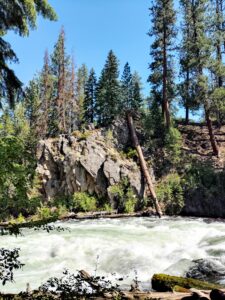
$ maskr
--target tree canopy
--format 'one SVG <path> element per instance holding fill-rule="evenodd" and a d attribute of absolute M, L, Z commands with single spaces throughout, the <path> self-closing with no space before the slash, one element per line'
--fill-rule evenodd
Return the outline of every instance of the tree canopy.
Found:
<path fill-rule="evenodd" d="M 4 40 L 3 36 L 7 34 L 8 31 L 13 31 L 21 36 L 28 36 L 30 31 L 31 30 L 36 28 L 37 15 L 41 15 L 45 18 L 53 21 L 57 19 L 56 14 L 53 9 L 49 4 L 47 0 L 30 0 L 22 1 L 24 0 L 10 1 L 0 0 L 0 83 L 0 102 L 2 105 L 2 101 L 5 98 L 12 107 L 21 90 L 22 83 L 17 77 L 14 72 L 9 66 L 9 63 L 18 61 L 16 54 L 11 47 L 11 45 Z"/>

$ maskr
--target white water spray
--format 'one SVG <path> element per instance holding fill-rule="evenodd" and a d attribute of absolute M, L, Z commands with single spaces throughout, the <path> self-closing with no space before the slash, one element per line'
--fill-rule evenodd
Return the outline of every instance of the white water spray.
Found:
<path fill-rule="evenodd" d="M 71 231 L 54 232 L 36 231 L 29 229 L 23 230 L 23 236 L 16 237 L 12 236 L 6 236 L 0 237 L 0 247 L 11 249 L 17 247 L 21 249 L 20 261 L 26 264 L 23 269 L 15 272 L 15 283 L 6 285 L 1 291 L 10 292 L 17 292 L 25 289 L 28 282 L 33 290 L 53 276 L 61 276 L 63 271 L 66 267 L 72 272 L 83 269 L 94 275 L 96 270 L 96 260 L 98 256 L 97 275 L 107 275 L 114 273 L 125 278 L 125 283 L 130 283 L 137 273 L 138 278 L 146 288 L 150 288 L 150 280 L 153 274 L 162 272 L 173 275 L 184 275 L 191 265 L 193 260 L 211 258 L 220 260 L 222 265 L 225 261 L 225 222 L 207 222 L 201 219 L 173 218 L 164 218 L 160 219 L 150 218 L 130 218 L 128 219 L 108 219 L 60 222 L 56 224 L 69 229 Z"/>

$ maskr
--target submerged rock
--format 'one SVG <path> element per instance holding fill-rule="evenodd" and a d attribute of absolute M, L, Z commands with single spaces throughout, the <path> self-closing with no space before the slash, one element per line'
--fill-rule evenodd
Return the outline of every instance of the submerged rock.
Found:
<path fill-rule="evenodd" d="M 194 265 L 190 268 L 186 275 L 189 278 L 193 278 L 201 280 L 204 280 L 217 283 L 218 282 L 225 279 L 225 265 L 224 265 L 219 261 L 221 260 L 211 259 L 199 259 L 193 261 Z"/>

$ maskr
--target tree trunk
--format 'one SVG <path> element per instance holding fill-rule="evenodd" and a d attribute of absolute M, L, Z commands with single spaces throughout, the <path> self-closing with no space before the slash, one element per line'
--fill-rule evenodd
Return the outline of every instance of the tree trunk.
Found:
<path fill-rule="evenodd" d="M 189 108 L 190 107 L 186 106 L 185 111 L 186 115 L 185 116 L 185 124 L 188 125 L 189 123 Z"/>
<path fill-rule="evenodd" d="M 152 181 L 151 176 L 150 176 L 146 162 L 144 158 L 142 150 L 137 137 L 133 121 L 131 114 L 127 113 L 127 118 L 128 124 L 132 139 L 134 145 L 138 154 L 139 159 L 140 161 L 141 169 L 145 178 L 150 192 L 153 199 L 155 208 L 158 215 L 160 217 L 162 216 L 162 212 L 159 204 L 157 198 Z"/>
<path fill-rule="evenodd" d="M 186 98 L 185 109 L 186 111 L 185 122 L 187 126 L 189 123 L 189 108 L 190 96 L 189 92 L 190 86 L 190 75 L 189 68 L 186 73 Z"/>
<path fill-rule="evenodd" d="M 209 113 L 209 112 L 205 106 L 205 116 L 208 129 L 210 138 L 211 146 L 212 146 L 213 154 L 219 157 L 220 152 L 219 149 L 218 144 L 217 144 L 213 130 L 212 123 Z"/>
<path fill-rule="evenodd" d="M 223 30 L 222 28 L 221 15 L 223 12 L 224 11 L 219 9 L 221 9 L 220 1 L 218 0 L 216 0 L 216 6 L 217 24 L 217 29 L 220 34 Z M 218 60 L 221 65 L 222 63 L 222 59 L 221 42 L 219 37 L 216 42 L 217 56 L 217 60 Z M 218 77 L 218 87 L 222 87 L 223 85 L 223 78 L 220 74 Z"/>

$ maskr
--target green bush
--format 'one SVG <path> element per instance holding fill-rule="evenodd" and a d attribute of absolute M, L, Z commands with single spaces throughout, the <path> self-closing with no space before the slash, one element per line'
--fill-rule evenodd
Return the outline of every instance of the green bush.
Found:
<path fill-rule="evenodd" d="M 44 205 L 43 205 L 37 209 L 37 215 L 39 219 L 48 219 L 55 216 L 57 214 L 54 212 L 52 212 L 51 208 L 48 207 Z"/>
<path fill-rule="evenodd" d="M 164 204 L 166 214 L 171 215 L 177 214 L 180 213 L 184 205 L 184 194 L 182 186 L 182 181 L 180 177 L 177 173 L 173 173 L 168 175 L 157 185 L 156 190 L 157 196 L 160 202 Z"/>
<path fill-rule="evenodd" d="M 191 165 L 187 169 L 184 177 L 185 181 L 185 192 L 189 198 L 195 190 L 200 190 L 204 194 L 205 200 L 210 199 L 220 198 L 225 199 L 225 170 L 219 172 L 215 170 L 211 163 L 203 162 L 192 161 Z"/>
<path fill-rule="evenodd" d="M 168 161 L 173 165 L 177 165 L 180 162 L 181 158 L 182 137 L 178 129 L 171 127 L 166 134 L 165 141 L 165 148 Z"/>
<path fill-rule="evenodd" d="M 109 191 L 111 195 L 117 203 L 117 206 L 118 212 L 125 213 L 131 213 L 135 211 L 137 204 L 137 198 L 132 189 L 128 180 L 128 178 L 124 178 L 121 182 L 117 184 L 110 187 L 109 190 Z"/>
<path fill-rule="evenodd" d="M 65 196 L 61 195 L 63 196 L 59 196 L 55 198 L 54 199 L 52 203 L 52 206 L 55 207 L 59 208 L 60 207 L 65 207 L 68 209 L 66 210 L 71 210 L 73 206 L 73 197 L 69 196 Z"/>
<path fill-rule="evenodd" d="M 73 195 L 73 209 L 78 212 L 83 212 L 96 211 L 97 209 L 97 202 L 95 197 L 91 196 L 88 194 L 84 192 L 78 192 Z"/>

